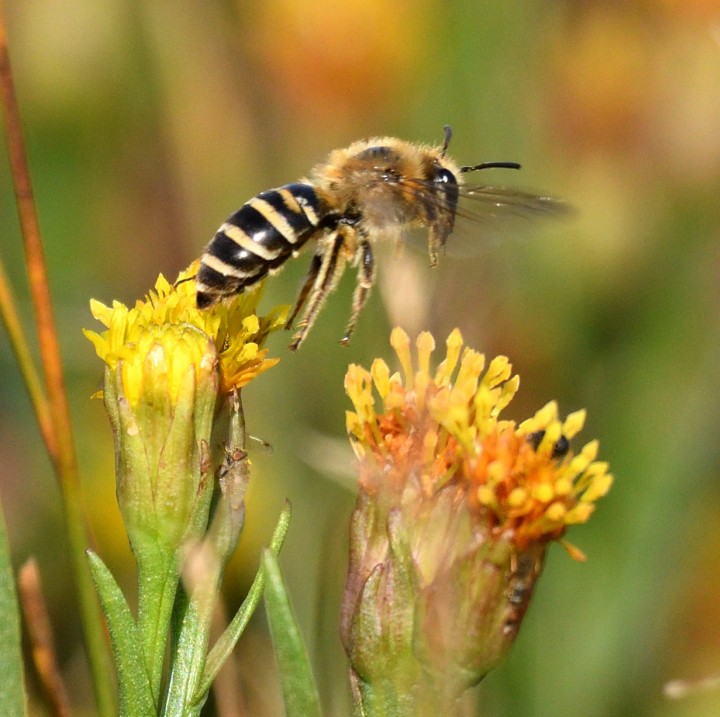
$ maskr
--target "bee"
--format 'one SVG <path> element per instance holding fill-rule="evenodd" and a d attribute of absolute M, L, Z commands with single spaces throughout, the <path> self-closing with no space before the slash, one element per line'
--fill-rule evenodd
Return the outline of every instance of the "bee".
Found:
<path fill-rule="evenodd" d="M 379 238 L 402 239 L 403 232 L 418 227 L 427 229 L 430 266 L 435 266 L 455 225 L 456 216 L 493 220 L 504 215 L 554 213 L 563 206 L 558 200 L 501 187 L 469 187 L 463 184 L 463 174 L 493 167 L 519 169 L 521 165 L 511 162 L 488 162 L 472 166 L 458 166 L 446 153 L 453 132 L 446 125 L 444 141 L 439 147 L 416 144 L 390 137 L 359 141 L 330 153 L 326 162 L 316 165 L 306 179 L 262 192 L 245 203 L 221 225 L 203 253 L 196 281 L 196 304 L 201 309 L 243 291 L 278 270 L 308 243 L 315 243 L 309 269 L 285 328 L 290 328 L 304 307 L 305 311 L 289 349 L 295 350 L 303 343 L 329 293 L 334 289 L 348 264 L 357 268 L 357 280 L 349 319 L 341 343 L 348 343 L 374 284 L 376 269 L 372 246 Z M 458 208 L 460 197 L 477 200 L 476 214 Z"/>

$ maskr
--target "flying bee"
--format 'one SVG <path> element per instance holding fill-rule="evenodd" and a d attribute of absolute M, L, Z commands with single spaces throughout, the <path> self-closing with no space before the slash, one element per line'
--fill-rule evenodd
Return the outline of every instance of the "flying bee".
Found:
<path fill-rule="evenodd" d="M 327 161 L 314 167 L 307 179 L 263 192 L 248 201 L 222 224 L 204 251 L 196 279 L 198 308 L 204 308 L 242 291 L 279 269 L 289 258 L 297 256 L 303 246 L 312 240 L 314 249 L 310 267 L 286 326 L 290 328 L 304 306 L 305 312 L 289 347 L 295 351 L 306 337 L 329 293 L 334 289 L 348 264 L 357 268 L 357 283 L 352 300 L 351 314 L 341 343 L 348 343 L 374 283 L 376 272 L 372 244 L 383 237 L 400 241 L 404 232 L 418 227 L 427 229 L 430 264 L 434 267 L 454 227 L 456 216 L 495 221 L 511 215 L 553 214 L 563 210 L 564 204 L 554 199 L 507 188 L 463 185 L 463 174 L 493 167 L 519 169 L 521 165 L 510 162 L 489 162 L 472 166 L 459 166 L 446 154 L 452 133 L 446 125 L 443 144 L 433 147 L 387 137 L 355 142 L 348 147 L 331 152 Z M 457 205 L 462 196 L 474 201 L 477 208 L 465 211 Z"/>

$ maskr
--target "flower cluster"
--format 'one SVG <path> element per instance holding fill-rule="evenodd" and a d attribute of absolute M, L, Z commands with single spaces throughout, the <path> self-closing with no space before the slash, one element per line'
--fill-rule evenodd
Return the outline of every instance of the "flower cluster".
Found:
<path fill-rule="evenodd" d="M 404 490 L 410 477 L 415 477 L 424 494 L 429 496 L 451 483 L 462 488 L 469 509 L 489 521 L 495 534 L 511 535 L 515 545 L 522 550 L 534 541 L 560 538 L 569 525 L 586 522 L 594 508 L 596 500 L 606 494 L 612 482 L 606 463 L 597 461 L 598 441 L 588 442 L 575 456 L 567 444 L 583 427 L 586 411 L 577 411 L 561 421 L 554 400 L 521 424 L 498 417 L 518 390 L 519 378 L 511 375 L 511 366 L 506 357 L 495 357 L 486 368 L 484 356 L 464 346 L 460 331 L 453 331 L 447 341 L 447 356 L 431 375 L 430 356 L 435 347 L 432 335 L 423 332 L 417 340 L 418 370 L 413 369 L 409 338 L 401 329 L 394 329 L 390 340 L 399 358 L 403 373 L 391 375 L 387 364 L 378 358 L 369 370 L 351 364 L 344 384 L 356 410 L 347 414 L 347 428 L 357 455 L 383 470 L 363 470 L 361 478 L 365 491 L 377 491 L 377 482 Z M 383 404 L 376 412 L 373 385 Z"/>
<path fill-rule="evenodd" d="M 109 307 L 96 300 L 91 300 L 91 310 L 94 317 L 106 326 L 107 330 L 101 333 L 85 330 L 86 337 L 94 344 L 97 354 L 112 369 L 122 359 L 126 386 L 132 386 L 131 368 L 127 360 L 142 351 L 143 335 L 154 327 L 164 327 L 170 325 L 187 325 L 198 328 L 211 339 L 217 349 L 220 373 L 220 392 L 225 393 L 243 386 L 259 374 L 276 364 L 279 359 L 266 357 L 267 351 L 263 345 L 269 333 L 283 326 L 287 307 L 278 307 L 265 317 L 260 317 L 255 314 L 261 291 L 246 292 L 208 309 L 200 310 L 196 307 L 194 278 L 198 266 L 194 264 L 179 275 L 175 285 L 171 284 L 161 275 L 144 300 L 138 300 L 132 309 L 115 300 Z"/>
<path fill-rule="evenodd" d="M 279 360 L 269 358 L 263 345 L 270 332 L 284 325 L 284 307 L 262 318 L 255 314 L 260 291 L 243 293 L 202 311 L 196 307 L 195 264 L 172 285 L 161 275 L 148 295 L 130 308 L 116 301 L 110 307 L 92 300 L 91 312 L 107 329 L 102 332 L 84 331 L 106 366 L 102 396 L 113 428 L 116 460 L 116 488 L 118 503 L 138 568 L 137 627 L 150 694 L 155 707 L 160 706 L 168 633 L 179 583 L 193 553 L 205 556 L 204 580 L 188 591 L 194 621 L 177 629 L 192 632 L 193 638 L 176 637 L 179 644 L 188 639 L 197 651 L 192 680 L 200 680 L 209 636 L 209 620 L 225 562 L 235 550 L 244 521 L 244 497 L 249 477 L 240 389 Z"/>
<path fill-rule="evenodd" d="M 606 464 L 595 460 L 599 444 L 593 440 L 574 454 L 569 441 L 581 430 L 585 415 L 581 410 L 561 421 L 554 401 L 520 424 L 500 418 L 520 384 L 505 356 L 486 363 L 484 356 L 466 347 L 458 329 L 448 337 L 446 357 L 433 372 L 430 363 L 435 341 L 428 332 L 418 336 L 416 363 L 412 358 L 409 337 L 400 329 L 393 330 L 391 340 L 402 369 L 393 375 L 384 360 L 375 360 L 370 370 L 351 364 L 344 384 L 355 410 L 347 412 L 347 431 L 360 462 L 359 497 L 351 528 L 350 565 L 343 606 L 342 638 L 352 666 L 358 699 L 370 715 L 374 704 L 402 699 L 412 706 L 408 714 L 449 713 L 457 697 L 496 664 L 512 643 L 529 602 L 549 541 L 561 539 L 569 525 L 585 522 L 613 481 Z M 566 545 L 573 557 L 582 558 L 581 551 Z"/>
<path fill-rule="evenodd" d="M 280 307 L 263 318 L 255 314 L 260 291 L 242 293 L 209 309 L 199 310 L 196 305 L 194 277 L 197 271 L 197 262 L 180 275 L 173 286 L 161 274 L 152 290 L 131 308 L 117 301 L 108 307 L 97 301 L 91 301 L 92 314 L 108 328 L 101 333 L 84 331 L 106 366 L 103 395 L 113 428 L 116 443 L 118 499 L 136 556 L 143 545 L 161 542 L 174 549 L 192 537 L 196 539 L 205 533 L 215 464 L 224 459 L 215 455 L 217 445 L 231 445 L 231 451 L 244 449 L 244 438 L 236 431 L 223 435 L 239 420 L 240 400 L 237 391 L 259 374 L 276 364 L 279 359 L 269 358 L 263 345 L 269 333 L 283 326 L 285 307 Z"/>

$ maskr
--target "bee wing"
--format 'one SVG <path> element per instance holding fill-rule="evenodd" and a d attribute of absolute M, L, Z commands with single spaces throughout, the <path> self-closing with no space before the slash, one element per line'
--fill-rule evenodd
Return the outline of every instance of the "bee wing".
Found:
<path fill-rule="evenodd" d="M 454 256 L 469 256 L 476 255 L 508 239 L 514 240 L 530 237 L 541 223 L 548 220 L 558 220 L 571 217 L 575 209 L 567 202 L 558 198 L 510 187 L 461 185 L 453 230 L 446 245 L 447 254 Z M 426 231 L 411 230 L 406 237 L 408 244 L 420 249 L 426 239 Z M 422 193 L 426 201 L 434 203 L 432 192 L 428 189 Z M 438 210 L 447 211 L 446 207 L 438 205 Z"/>
<path fill-rule="evenodd" d="M 500 221 L 504 219 L 517 217 L 530 219 L 543 217 L 560 218 L 574 213 L 571 207 L 566 201 L 553 197 L 534 193 L 510 187 L 475 186 L 461 185 L 459 193 L 460 197 L 457 216 L 477 221 Z"/>

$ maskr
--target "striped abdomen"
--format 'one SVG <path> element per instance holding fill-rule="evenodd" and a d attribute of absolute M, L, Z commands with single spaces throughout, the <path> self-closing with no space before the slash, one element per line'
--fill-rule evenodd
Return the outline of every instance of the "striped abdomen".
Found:
<path fill-rule="evenodd" d="M 308 184 L 295 183 L 263 192 L 247 202 L 223 223 L 205 250 L 196 279 L 197 294 L 196 299 L 198 308 L 206 308 L 224 297 L 238 293 L 265 277 L 270 271 L 280 266 L 303 246 L 319 227 L 322 218 L 319 201 L 313 187 Z"/>

